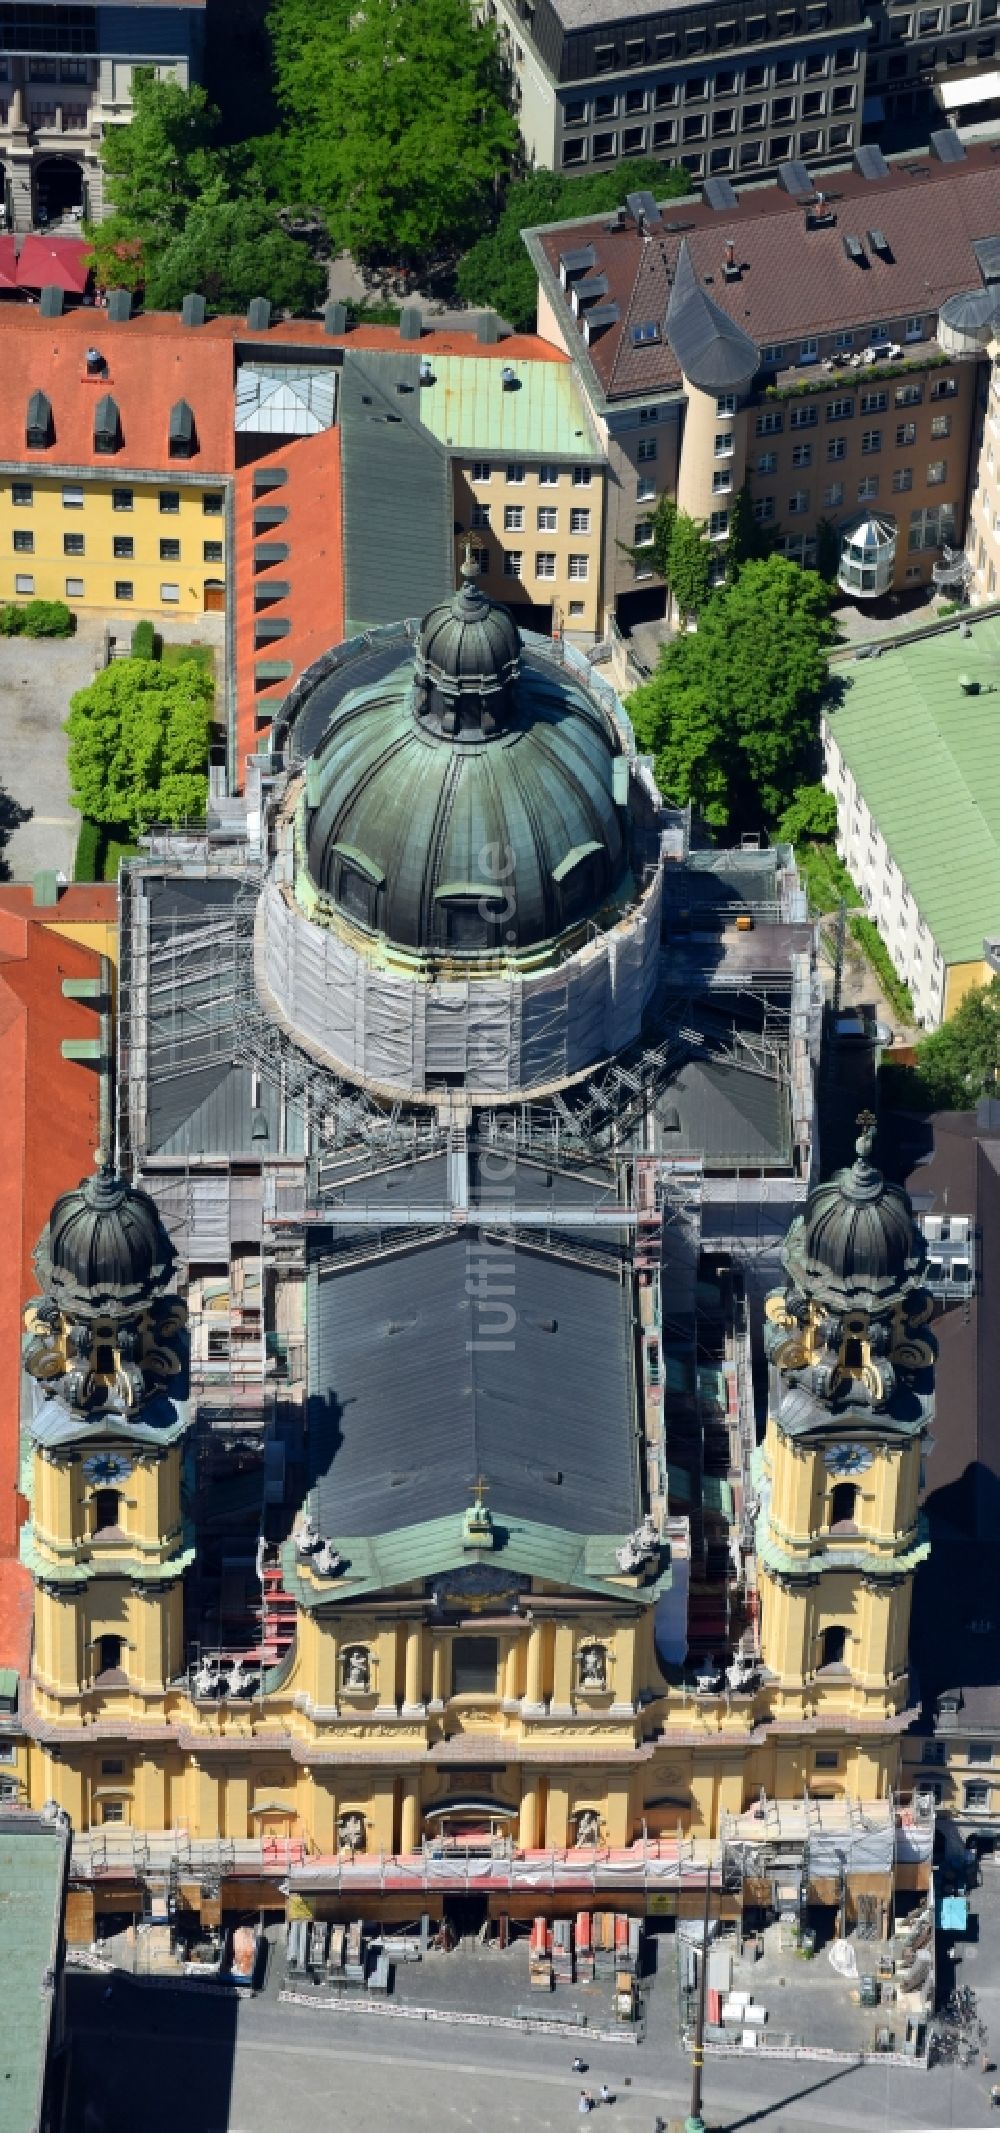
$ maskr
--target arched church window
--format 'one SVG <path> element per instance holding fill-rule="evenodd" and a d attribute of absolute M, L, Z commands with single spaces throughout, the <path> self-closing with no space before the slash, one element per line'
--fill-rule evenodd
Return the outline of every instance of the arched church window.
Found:
<path fill-rule="evenodd" d="M 96 1537 L 103 1532 L 120 1527 L 120 1500 L 119 1491 L 112 1489 L 98 1489 L 92 1498 L 93 1518 L 93 1533 Z"/>
<path fill-rule="evenodd" d="M 820 1665 L 824 1667 L 843 1664 L 846 1656 L 847 1632 L 842 1625 L 830 1625 L 823 1631 L 822 1636 Z"/>
<path fill-rule="evenodd" d="M 98 1676 L 102 1676 L 120 1671 L 122 1666 L 123 1646 L 123 1639 L 119 1636 L 111 1634 L 103 1634 L 97 1640 L 96 1655 Z"/>
<path fill-rule="evenodd" d="M 838 1483 L 832 1491 L 830 1509 L 830 1523 L 832 1528 L 842 1525 L 853 1525 L 856 1521 L 856 1514 L 858 1495 L 858 1489 L 851 1483 Z"/>

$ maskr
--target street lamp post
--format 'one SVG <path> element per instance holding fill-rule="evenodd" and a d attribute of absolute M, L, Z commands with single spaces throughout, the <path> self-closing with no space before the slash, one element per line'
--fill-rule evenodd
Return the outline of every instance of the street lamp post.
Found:
<path fill-rule="evenodd" d="M 708 1935 L 711 1893 L 711 1860 L 706 1865 L 706 1875 L 701 1963 L 692 2064 L 692 2087 L 690 2112 L 685 2122 L 684 2133 L 706 2133 L 702 2112 L 702 2100 L 704 2057 L 704 2038 L 708 1960 Z"/>

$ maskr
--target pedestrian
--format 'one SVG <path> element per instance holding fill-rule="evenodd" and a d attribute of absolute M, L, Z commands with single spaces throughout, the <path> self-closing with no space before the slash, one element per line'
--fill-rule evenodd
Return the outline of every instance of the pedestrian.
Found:
<path fill-rule="evenodd" d="M 612 2094 L 606 2081 L 601 2084 L 600 2097 L 599 2099 L 602 2104 L 611 2104 L 613 2100 Z"/>
<path fill-rule="evenodd" d="M 590 2101 L 586 2091 L 581 2090 L 580 2095 L 578 2109 L 579 2115 L 586 2115 L 590 2109 Z"/>

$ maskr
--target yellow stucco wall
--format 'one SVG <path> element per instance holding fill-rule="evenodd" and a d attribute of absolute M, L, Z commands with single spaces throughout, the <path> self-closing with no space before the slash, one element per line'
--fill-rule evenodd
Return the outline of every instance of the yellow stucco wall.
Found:
<path fill-rule="evenodd" d="M 994 973 L 985 960 L 951 964 L 946 970 L 943 1019 L 947 1020 L 955 1011 L 969 992 L 989 983 Z"/>
<path fill-rule="evenodd" d="M 124 468 L 111 473 L 47 468 L 43 478 L 33 469 L 23 477 L 0 478 L 0 600 L 61 599 L 78 609 L 121 609 L 125 621 L 130 613 L 199 615 L 205 608 L 205 582 L 226 580 L 225 482 L 220 478 L 183 479 L 172 473 L 148 477 Z M 161 543 L 179 542 L 179 557 L 161 556 Z M 133 554 L 115 557 L 114 541 L 133 543 Z M 204 550 L 221 543 L 222 560 L 209 560 Z M 83 540 L 83 553 L 66 553 L 66 543 Z M 114 495 L 132 498 L 130 508 L 115 508 Z M 15 536 L 32 544 L 28 552 L 15 550 Z M 163 594 L 163 586 L 177 586 L 176 599 Z M 14 493 L 30 496 L 30 502 L 14 503 Z M 177 508 L 165 508 L 162 500 L 175 498 Z M 206 509 L 206 499 L 217 499 L 218 509 Z M 130 596 L 117 589 L 127 584 L 133 587 Z"/>

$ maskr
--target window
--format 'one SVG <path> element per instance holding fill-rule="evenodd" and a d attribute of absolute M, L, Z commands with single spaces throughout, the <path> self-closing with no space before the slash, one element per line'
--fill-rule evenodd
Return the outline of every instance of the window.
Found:
<path fill-rule="evenodd" d="M 951 432 L 951 417 L 949 413 L 933 415 L 931 422 L 931 438 L 936 439 L 947 438 Z"/>
<path fill-rule="evenodd" d="M 766 344 L 761 351 L 761 362 L 767 367 L 772 368 L 780 366 L 785 356 L 784 344 Z"/>
<path fill-rule="evenodd" d="M 927 485 L 942 485 L 947 477 L 947 462 L 943 460 L 936 460 L 928 464 L 927 471 Z"/>
<path fill-rule="evenodd" d="M 773 521 L 775 516 L 775 500 L 773 496 L 765 496 L 754 500 L 753 507 L 753 516 L 757 523 L 767 523 Z"/>
<path fill-rule="evenodd" d="M 97 1637 L 95 1651 L 96 1671 L 100 1674 L 117 1671 L 121 1667 L 123 1648 L 123 1640 L 119 1635 L 105 1634 Z"/>
<path fill-rule="evenodd" d="M 877 428 L 868 430 L 862 433 L 861 442 L 861 451 L 863 456 L 870 456 L 880 453 L 882 448 L 882 430 Z"/>
<path fill-rule="evenodd" d="M 93 1531 L 95 1535 L 107 1530 L 119 1528 L 120 1522 L 120 1498 L 117 1489 L 97 1489 L 92 1499 L 93 1513 Z"/>
<path fill-rule="evenodd" d="M 709 537 L 715 539 L 724 537 L 728 534 L 729 526 L 729 510 L 716 510 L 711 513 L 709 523 Z"/>
<path fill-rule="evenodd" d="M 165 604 L 175 604 L 179 602 L 180 596 L 180 588 L 178 583 L 161 583 L 159 590 L 161 601 Z"/>
<path fill-rule="evenodd" d="M 554 579 L 556 574 L 556 560 L 553 552 L 537 552 L 535 558 L 535 576 L 539 579 Z"/>
<path fill-rule="evenodd" d="M 707 94 L 707 85 L 705 77 L 689 77 L 684 84 L 684 101 L 700 101 L 705 99 Z"/>
<path fill-rule="evenodd" d="M 793 97 L 783 96 L 774 99 L 772 106 L 772 123 L 785 123 L 794 119 L 796 112 L 796 102 Z"/>
<path fill-rule="evenodd" d="M 223 543 L 216 541 L 204 541 L 203 546 L 203 561 L 207 564 L 222 564 L 224 559 Z"/>
<path fill-rule="evenodd" d="M 753 129 L 765 125 L 765 105 L 758 102 L 745 105 L 743 111 L 743 125 L 745 129 Z"/>
<path fill-rule="evenodd" d="M 180 505 L 180 492 L 175 490 L 159 490 L 159 510 L 161 514 L 173 515 L 179 513 Z"/>
<path fill-rule="evenodd" d="M 970 1764 L 988 1764 L 992 1762 L 993 1751 L 992 1742 L 970 1741 L 967 1750 L 967 1759 Z"/>
<path fill-rule="evenodd" d="M 755 427 L 757 436 L 768 436 L 778 434 L 783 430 L 783 415 L 778 412 L 767 412 L 758 416 Z"/>
<path fill-rule="evenodd" d="M 827 460 L 833 462 L 842 460 L 846 457 L 847 439 L 843 436 L 828 438 L 827 447 Z"/>
<path fill-rule="evenodd" d="M 778 456 L 776 452 L 768 451 L 758 455 L 756 463 L 756 470 L 758 474 L 765 475 L 773 474 L 777 470 Z"/>
<path fill-rule="evenodd" d="M 178 539 L 161 539 L 159 543 L 159 557 L 161 561 L 176 562 L 181 561 L 181 545 Z"/>
<path fill-rule="evenodd" d="M 657 422 L 659 418 L 660 411 L 658 406 L 640 408 L 638 417 L 640 424 L 645 424 Z"/>
<path fill-rule="evenodd" d="M 472 507 L 472 527 L 476 530 L 484 530 L 489 528 L 490 522 L 490 508 L 489 504 L 474 503 Z M 173 544 L 177 553 L 169 557 L 165 552 L 165 544 L 161 542 L 160 547 L 161 559 L 174 560 L 179 560 L 179 544 Z"/>
<path fill-rule="evenodd" d="M 578 507 L 570 510 L 570 533 L 574 535 L 589 535 L 591 530 L 591 515 L 589 509 Z"/>
<path fill-rule="evenodd" d="M 806 79 L 815 79 L 823 77 L 827 70 L 827 63 L 826 56 L 821 53 L 812 53 L 807 55 L 804 65 L 804 75 Z"/>
<path fill-rule="evenodd" d="M 588 466 L 574 466 L 572 473 L 572 486 L 590 486 L 592 477 L 592 469 Z"/>
<path fill-rule="evenodd" d="M 548 463 L 540 466 L 538 475 L 539 485 L 546 486 L 554 486 L 558 484 L 558 468 Z"/>
<path fill-rule="evenodd" d="M 642 475 L 637 478 L 636 487 L 636 500 L 641 502 L 652 499 L 656 493 L 655 477 Z"/>
<path fill-rule="evenodd" d="M 916 440 L 916 424 L 912 421 L 907 421 L 896 425 L 895 439 L 897 447 L 906 447 L 914 444 Z"/>
<path fill-rule="evenodd" d="M 115 487 L 112 491 L 112 507 L 115 512 L 131 512 L 134 507 L 134 491 L 130 488 Z"/>
<path fill-rule="evenodd" d="M 921 1760 L 923 1764 L 942 1765 L 946 1762 L 946 1747 L 944 1741 L 935 1740 L 931 1739 L 924 1742 L 922 1747 Z"/>
<path fill-rule="evenodd" d="M 805 130 L 801 133 L 799 145 L 801 154 L 806 155 L 821 152 L 823 143 L 823 134 L 821 130 Z"/>
<path fill-rule="evenodd" d="M 858 1489 L 851 1483 L 836 1484 L 831 1493 L 830 1514 L 830 1527 L 847 1524 L 852 1526 L 855 1522 L 858 1493 Z"/>
<path fill-rule="evenodd" d="M 514 530 L 521 531 L 524 527 L 524 507 L 520 505 L 506 505 L 504 509 L 504 531 Z"/>
<path fill-rule="evenodd" d="M 938 400 L 957 395 L 958 387 L 957 377 L 948 377 L 937 379 L 931 384 L 930 395 L 931 400 Z"/>
<path fill-rule="evenodd" d="M 587 150 L 586 141 L 582 138 L 567 138 L 563 143 L 562 156 L 563 164 L 568 165 L 585 162 Z"/>
<path fill-rule="evenodd" d="M 63 551 L 65 556 L 82 556 L 85 552 L 85 537 L 81 534 L 63 534 Z"/>
<path fill-rule="evenodd" d="M 615 116 L 617 111 L 617 98 L 615 94 L 606 92 L 597 95 L 594 100 L 594 119 L 601 120 Z"/>
<path fill-rule="evenodd" d="M 791 410 L 789 426 L 793 431 L 815 427 L 818 422 L 818 410 L 814 404 L 794 406 Z"/>
<path fill-rule="evenodd" d="M 902 467 L 895 470 L 892 477 L 892 488 L 894 493 L 905 493 L 911 490 L 913 485 L 913 467 Z"/>
<path fill-rule="evenodd" d="M 716 412 L 718 417 L 729 417 L 734 415 L 736 411 L 736 395 L 732 393 L 726 393 L 716 397 Z"/>
<path fill-rule="evenodd" d="M 847 1633 L 845 1627 L 839 1626 L 828 1626 L 822 1633 L 820 1666 L 840 1665 L 845 1663 Z"/>
<path fill-rule="evenodd" d="M 636 458 L 638 463 L 647 463 L 655 460 L 657 453 L 657 441 L 655 437 L 640 439 L 637 447 Z"/>
<path fill-rule="evenodd" d="M 977 1780 L 966 1782 L 964 1786 L 964 1804 L 966 1809 L 983 1808 L 989 1808 L 990 1804 L 991 1788 L 988 1781 Z"/>
<path fill-rule="evenodd" d="M 854 403 L 852 398 L 838 398 L 827 402 L 826 417 L 828 422 L 839 421 L 853 418 L 854 412 Z"/>
<path fill-rule="evenodd" d="M 521 578 L 523 557 L 522 551 L 505 551 L 503 561 L 503 572 L 504 576 L 517 579 Z"/>
<path fill-rule="evenodd" d="M 633 539 L 633 547 L 640 547 L 649 545 L 653 542 L 654 534 L 653 521 L 647 517 L 636 522 L 634 526 Z"/>
<path fill-rule="evenodd" d="M 30 507 L 33 503 L 33 485 L 29 483 L 21 483 L 15 482 L 12 486 L 12 504 L 16 507 Z"/>
<path fill-rule="evenodd" d="M 646 111 L 646 91 L 640 88 L 632 88 L 626 91 L 625 100 L 625 110 L 627 114 L 632 114 Z"/>
<path fill-rule="evenodd" d="M 123 1776 L 125 1767 L 122 1758 L 104 1758 L 101 1762 L 101 1776 Z"/>
<path fill-rule="evenodd" d="M 15 553 L 32 553 L 34 548 L 34 536 L 32 531 L 25 529 L 15 529 L 13 533 L 13 548 Z"/>
<path fill-rule="evenodd" d="M 452 1644 L 452 1695 L 473 1694 L 497 1694 L 498 1640 L 491 1637 L 455 1637 Z"/>
<path fill-rule="evenodd" d="M 775 162 L 787 160 L 791 156 L 792 144 L 791 136 L 784 136 L 772 137 L 769 143 L 769 160 Z"/>
<path fill-rule="evenodd" d="M 570 580 L 583 581 L 589 577 L 589 556 L 585 553 L 570 553 L 568 561 L 568 575 Z"/>
<path fill-rule="evenodd" d="M 654 103 L 657 108 L 662 108 L 676 104 L 678 93 L 678 86 L 676 82 L 661 82 L 656 85 L 654 96 Z"/>
<path fill-rule="evenodd" d="M 524 484 L 526 477 L 525 467 L 523 463 L 509 463 L 506 469 L 506 480 L 508 484 L 515 485 Z"/>
<path fill-rule="evenodd" d="M 132 537 L 121 537 L 115 536 L 113 540 L 113 555 L 116 560 L 129 560 L 133 558 L 134 552 L 134 541 Z"/>
<path fill-rule="evenodd" d="M 592 155 L 595 160 L 613 158 L 616 152 L 617 137 L 614 132 L 602 132 L 593 134 L 592 147 Z"/>
<path fill-rule="evenodd" d="M 694 114 L 685 118 L 683 124 L 683 138 L 685 142 L 693 142 L 705 137 L 707 129 L 707 118 L 705 114 Z"/>
<path fill-rule="evenodd" d="M 827 487 L 823 493 L 823 503 L 826 508 L 835 509 L 842 506 L 844 499 L 844 486 L 842 482 L 835 482 Z"/>
<path fill-rule="evenodd" d="M 834 70 L 839 73 L 854 71 L 858 63 L 858 57 L 856 49 L 851 47 L 844 47 L 837 50 L 834 56 Z"/>
<path fill-rule="evenodd" d="M 488 482 L 491 477 L 491 465 L 487 462 L 478 461 L 473 463 L 471 478 L 474 483 Z"/>
<path fill-rule="evenodd" d="M 878 497 L 879 489 L 879 476 L 866 476 L 858 483 L 857 495 L 859 501 L 871 501 Z"/>
<path fill-rule="evenodd" d="M 119 1800 L 105 1800 L 102 1804 L 102 1824 L 120 1824 L 124 1822 L 125 1816 L 124 1802 Z"/>
<path fill-rule="evenodd" d="M 616 47 L 612 44 L 603 44 L 595 47 L 594 54 L 594 61 L 595 69 L 598 73 L 611 71 L 615 67 L 617 56 Z"/>
<path fill-rule="evenodd" d="M 714 112 L 712 123 L 712 132 L 715 137 L 731 134 L 736 130 L 736 115 L 735 110 L 729 108 Z"/>
<path fill-rule="evenodd" d="M 645 147 L 646 129 L 641 126 L 624 127 L 622 134 L 622 155 L 641 154 Z"/>
<path fill-rule="evenodd" d="M 809 492 L 804 490 L 793 492 L 790 498 L 788 507 L 790 515 L 804 515 L 808 513 L 809 507 Z"/>
<path fill-rule="evenodd" d="M 64 508 L 83 508 L 84 502 L 84 492 L 82 487 L 71 485 L 62 487 L 62 501 Z"/>
<path fill-rule="evenodd" d="M 887 395 L 885 391 L 863 392 L 860 399 L 860 411 L 862 415 L 867 415 L 884 412 L 887 407 Z"/>
<path fill-rule="evenodd" d="M 811 443 L 804 444 L 800 443 L 792 447 L 792 465 L 796 468 L 802 468 L 810 466 L 812 462 L 812 447 Z"/>
<path fill-rule="evenodd" d="M 553 532 L 557 530 L 558 520 L 558 514 L 555 507 L 546 506 L 537 508 L 536 518 L 537 530 Z"/>
<path fill-rule="evenodd" d="M 831 1749 L 816 1749 L 814 1757 L 814 1767 L 818 1770 L 836 1770 L 839 1766 L 839 1752 Z"/>
<path fill-rule="evenodd" d="M 64 582 L 65 595 L 67 599 L 85 597 L 85 584 L 83 579 L 67 577 Z"/>
<path fill-rule="evenodd" d="M 712 486 L 713 493 L 729 493 L 732 489 L 732 473 L 730 469 L 726 468 L 713 471 Z"/>
<path fill-rule="evenodd" d="M 19 594 L 34 595 L 34 577 L 18 573 L 15 577 L 15 592 Z"/>
<path fill-rule="evenodd" d="M 920 406 L 923 399 L 923 386 L 919 383 L 897 386 L 895 392 L 895 406 L 900 407 Z"/>
<path fill-rule="evenodd" d="M 115 581 L 114 593 L 117 602 L 130 602 L 134 597 L 134 586 L 132 581 Z"/>
<path fill-rule="evenodd" d="M 814 91 L 805 93 L 802 99 L 802 115 L 803 119 L 821 116 L 825 113 L 825 94 L 821 91 Z"/>
<path fill-rule="evenodd" d="M 653 148 L 672 144 L 676 137 L 676 123 L 673 119 L 654 122 L 653 131 Z"/>

